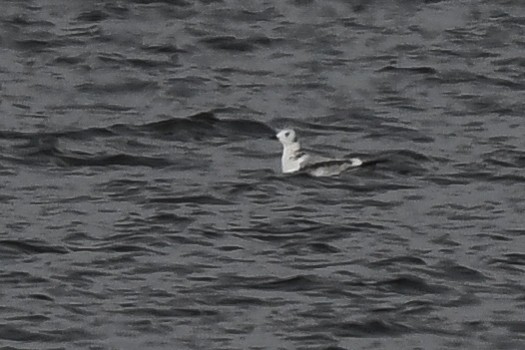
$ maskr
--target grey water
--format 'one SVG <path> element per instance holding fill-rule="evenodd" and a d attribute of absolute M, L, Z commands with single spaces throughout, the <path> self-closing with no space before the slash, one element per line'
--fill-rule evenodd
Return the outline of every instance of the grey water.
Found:
<path fill-rule="evenodd" d="M 521 0 L 426 1 L 294 0 L 276 1 L 192 0 L 2 0 L 0 15 L 0 349 L 487 349 L 525 349 L 525 3 Z M 280 174 L 280 145 L 273 137 L 277 129 L 295 127 L 304 145 L 325 155 L 380 157 L 389 161 L 329 178 Z"/>

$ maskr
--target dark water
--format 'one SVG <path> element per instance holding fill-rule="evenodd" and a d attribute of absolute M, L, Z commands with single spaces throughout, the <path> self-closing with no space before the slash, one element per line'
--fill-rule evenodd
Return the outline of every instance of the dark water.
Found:
<path fill-rule="evenodd" d="M 0 20 L 0 349 L 525 349 L 525 3 L 521 1 L 317 1 L 313 0 L 255 1 L 124 0 L 120 1 L 2 0 Z M 390 162 L 335 178 L 282 176 L 279 167 L 280 145 L 270 136 L 284 125 L 296 128 L 306 144 L 328 154 L 387 157 Z"/>

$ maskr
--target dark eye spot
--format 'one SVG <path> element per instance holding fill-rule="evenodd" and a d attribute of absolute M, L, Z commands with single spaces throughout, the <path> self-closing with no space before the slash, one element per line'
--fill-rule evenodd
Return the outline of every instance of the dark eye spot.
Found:
<path fill-rule="evenodd" d="M 290 134 L 290 132 L 285 132 L 285 137 L 288 137 Z"/>

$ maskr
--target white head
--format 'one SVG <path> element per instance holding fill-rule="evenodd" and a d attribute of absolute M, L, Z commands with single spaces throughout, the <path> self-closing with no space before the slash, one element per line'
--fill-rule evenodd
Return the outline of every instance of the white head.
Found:
<path fill-rule="evenodd" d="M 298 139 L 296 134 L 294 130 L 292 129 L 284 129 L 279 132 L 278 132 L 276 136 L 283 146 L 288 146 L 298 142 Z"/>

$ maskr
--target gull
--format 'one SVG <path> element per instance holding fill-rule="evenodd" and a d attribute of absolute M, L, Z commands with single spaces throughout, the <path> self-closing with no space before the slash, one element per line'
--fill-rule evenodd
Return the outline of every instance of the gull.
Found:
<path fill-rule="evenodd" d="M 343 159 L 331 159 L 306 153 L 301 148 L 296 132 L 292 129 L 285 129 L 278 132 L 276 136 L 283 146 L 283 151 L 281 160 L 282 172 L 285 173 L 298 173 L 296 172 L 306 173 L 316 177 L 325 176 L 331 176 L 338 175 L 349 169 L 361 166 L 365 164 L 370 164 L 374 161 L 364 163 L 361 159 L 357 158 Z"/>

